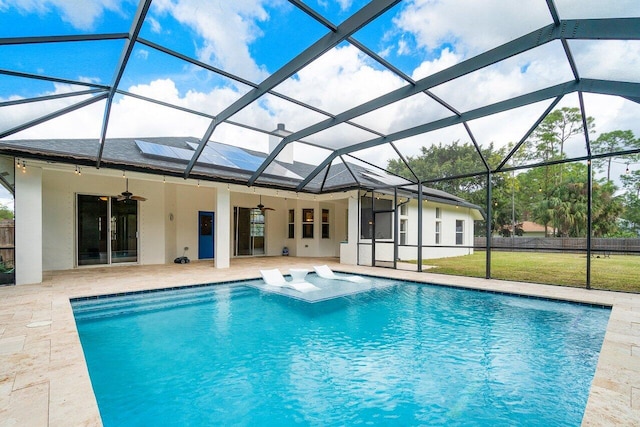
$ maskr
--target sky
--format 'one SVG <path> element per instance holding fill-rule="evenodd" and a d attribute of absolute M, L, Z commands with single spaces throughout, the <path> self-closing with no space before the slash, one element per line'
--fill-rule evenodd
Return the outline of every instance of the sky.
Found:
<path fill-rule="evenodd" d="M 154 0 L 141 32 L 141 37 L 253 83 L 258 84 L 328 32 L 327 28 L 285 0 Z M 553 22 L 545 0 L 442 0 L 404 0 L 352 36 L 416 81 Z M 275 90 L 335 115 L 407 84 L 404 80 L 349 43 L 343 42 L 277 86 Z M 215 116 L 252 87 L 178 60 L 142 43 L 136 45 L 120 84 L 120 89 Z M 574 79 L 560 42 L 553 42 L 433 88 L 433 93 L 461 112 Z M 81 8 L 76 0 L 0 0 L 0 37 L 128 32 L 137 4 L 130 0 L 83 0 Z M 75 81 L 110 84 L 123 47 L 123 40 L 17 45 L 0 45 L 0 69 L 54 76 Z M 130 97 L 116 96 L 107 137 L 182 136 L 202 137 L 211 119 L 178 112 Z M 576 41 L 568 41 L 581 77 L 640 82 L 640 41 Z M 385 134 L 448 116 L 452 113 L 425 95 L 417 95 L 352 120 Z M 327 117 L 271 95 L 266 95 L 230 119 L 271 131 L 284 122 L 288 130 L 300 130 Z M 550 103 L 544 102 L 468 123 L 481 147 L 493 142 L 497 147 L 518 141 Z M 8 139 L 99 137 L 105 102 L 98 102 L 68 115 L 11 135 Z M 621 98 L 585 94 L 586 113 L 596 119 L 596 131 L 591 138 L 608 131 L 629 129 L 640 135 L 640 105 Z M 636 0 L 555 0 L 561 19 L 640 16 L 640 3 Z M 0 102 L 77 91 L 79 86 L 0 75 Z M 87 97 L 80 96 L 0 108 L 0 132 Z M 375 138 L 374 134 L 343 124 L 304 139 L 330 149 Z M 396 142 L 405 156 L 418 154 L 420 146 L 469 139 L 462 125 Z M 267 152 L 268 136 L 230 125 L 218 126 L 211 139 Z M 367 3 L 354 0 L 308 0 L 305 4 L 337 26 Z M 379 146 L 357 154 L 383 167 L 388 159 L 398 157 L 389 146 Z M 298 148 L 298 159 L 318 164 L 329 150 Z M 566 96 L 557 107 L 578 107 L 578 96 Z M 584 142 L 574 142 L 576 154 L 584 150 Z"/>

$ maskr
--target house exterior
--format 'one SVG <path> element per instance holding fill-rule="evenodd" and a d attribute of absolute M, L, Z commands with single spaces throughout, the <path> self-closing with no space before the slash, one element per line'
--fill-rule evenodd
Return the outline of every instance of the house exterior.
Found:
<path fill-rule="evenodd" d="M 161 165 L 170 161 L 162 156 L 162 147 L 150 147 L 130 139 L 127 146 L 123 143 L 119 148 L 130 164 L 144 163 L 147 169 L 120 169 L 110 165 L 100 168 L 81 166 L 67 158 L 55 159 L 54 153 L 47 153 L 45 158 L 4 156 L 1 164 L 15 176 L 16 249 L 16 284 L 41 283 L 44 271 L 128 264 L 150 265 L 172 263 L 177 257 L 186 256 L 192 260 L 215 260 L 215 268 L 227 268 L 233 257 L 264 256 L 339 257 L 343 263 L 371 265 L 381 260 L 393 260 L 396 235 L 399 244 L 398 259 L 416 259 L 418 239 L 418 203 L 409 190 L 398 200 L 391 194 L 379 193 L 373 203 L 371 193 L 358 188 L 315 193 L 299 193 L 273 185 L 249 186 L 236 184 L 227 178 L 236 171 L 232 170 L 219 180 L 184 178 L 162 173 Z M 474 220 L 483 219 L 480 210 L 451 195 L 427 188 L 422 205 L 422 234 L 423 258 L 464 255 L 472 252 Z M 294 175 L 307 166 L 291 162 L 277 165 Z M 375 235 L 371 234 L 369 224 L 372 215 L 376 217 Z M 394 201 L 397 205 L 397 232 L 392 213 Z M 371 207 L 377 202 L 376 213 Z M 147 155 L 152 149 L 155 157 Z M 378 212 L 382 206 L 387 212 Z"/>

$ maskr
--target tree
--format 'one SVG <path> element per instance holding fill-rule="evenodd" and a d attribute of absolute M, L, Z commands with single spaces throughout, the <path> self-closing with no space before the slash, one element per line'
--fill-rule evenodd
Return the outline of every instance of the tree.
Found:
<path fill-rule="evenodd" d="M 619 130 L 614 131 L 601 134 L 597 139 L 591 142 L 591 146 L 592 154 L 603 154 L 614 153 L 626 149 L 636 148 L 640 147 L 640 140 L 636 140 L 632 131 L 628 130 L 625 131 Z M 594 160 L 594 167 L 601 171 L 606 169 L 606 180 L 610 182 L 611 162 L 618 157 L 615 156 L 609 156 L 611 157 L 602 158 Z"/>
<path fill-rule="evenodd" d="M 545 163 L 555 160 L 560 160 L 565 158 L 565 144 L 571 137 L 584 132 L 582 117 L 579 109 L 575 108 L 563 107 L 548 114 L 534 131 L 530 138 L 532 143 L 526 146 L 526 151 L 523 157 L 528 160 L 536 160 Z M 545 188 L 550 188 L 560 184 L 563 180 L 563 165 L 552 169 L 545 169 Z M 587 117 L 587 131 L 591 133 L 594 129 L 595 125 L 593 117 Z"/>
<path fill-rule="evenodd" d="M 419 155 L 406 157 L 409 166 L 421 180 L 435 179 L 467 175 L 476 171 L 479 175 L 435 182 L 431 186 L 463 198 L 473 203 L 485 205 L 486 168 L 474 144 L 455 141 L 447 145 L 441 143 L 427 147 L 421 147 Z M 490 144 L 481 150 L 483 156 L 491 164 L 497 164 L 506 154 L 506 149 L 496 149 Z M 388 162 L 388 171 L 397 174 L 411 180 L 415 179 L 403 161 L 393 159 Z"/>
<path fill-rule="evenodd" d="M 625 208 L 621 218 L 625 221 L 625 228 L 636 235 L 640 234 L 640 170 L 634 170 L 620 176 L 624 189 L 626 190 L 624 194 Z"/>
<path fill-rule="evenodd" d="M 0 219 L 14 219 L 14 211 L 5 205 L 0 203 Z"/>
<path fill-rule="evenodd" d="M 544 188 L 545 178 L 545 168 L 534 168 L 518 175 L 519 187 L 519 199 L 518 204 L 524 208 L 523 217 L 532 219 L 536 222 L 545 226 L 547 235 L 552 234 L 559 236 L 576 237 L 585 237 L 587 232 L 588 186 L 587 188 L 588 168 L 584 163 L 574 163 L 564 164 L 564 183 Z M 616 234 L 618 226 L 617 220 L 624 210 L 623 199 L 619 196 L 614 196 L 617 189 L 612 182 L 594 182 L 592 189 L 592 228 L 594 236 L 602 237 Z M 551 165 L 549 169 L 558 168 L 560 165 Z"/>
<path fill-rule="evenodd" d="M 618 188 L 610 181 L 606 181 L 605 183 L 593 183 L 592 226 L 593 237 L 613 237 L 619 234 L 619 224 L 618 220 L 623 214 L 625 210 L 624 200 L 624 196 L 613 196 Z"/>
<path fill-rule="evenodd" d="M 564 143 L 573 136 L 584 132 L 581 113 L 578 108 L 563 107 L 548 114 L 534 131 L 532 135 L 532 139 L 535 144 L 533 148 L 530 147 L 528 151 L 531 157 L 545 161 L 560 158 L 564 158 Z M 587 117 L 587 131 L 592 132 L 595 126 L 593 117 Z"/>

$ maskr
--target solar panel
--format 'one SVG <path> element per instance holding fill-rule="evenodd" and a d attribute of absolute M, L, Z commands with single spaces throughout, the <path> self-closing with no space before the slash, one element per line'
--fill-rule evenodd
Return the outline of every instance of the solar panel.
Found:
<path fill-rule="evenodd" d="M 168 146 L 151 143 L 144 141 L 139 140 L 135 140 L 136 144 L 143 154 L 157 157 L 168 158 L 172 159 L 175 158 L 175 153 Z"/>
<path fill-rule="evenodd" d="M 219 153 L 207 145 L 202 152 L 199 161 L 203 158 L 208 159 L 204 162 L 215 165 L 228 167 L 238 169 L 240 168 L 237 165 L 223 156 Z M 199 144 L 190 142 L 185 142 L 194 150 L 198 149 Z"/>
<path fill-rule="evenodd" d="M 255 171 L 264 160 L 264 158 L 247 153 L 240 148 L 218 143 L 209 142 L 202 152 L 197 162 L 199 165 L 217 166 L 250 171 Z M 139 140 L 135 140 L 136 144 L 143 154 L 164 159 L 188 162 L 192 158 L 194 151 L 198 148 L 198 144 L 186 141 L 186 144 L 192 149 L 185 149 L 177 147 L 173 147 Z M 277 163 L 272 163 L 266 169 L 264 173 L 279 177 L 301 180 L 302 177 Z"/>
<path fill-rule="evenodd" d="M 176 147 L 168 147 L 175 153 L 174 158 L 176 158 L 187 162 L 190 161 L 194 154 L 192 150 L 185 149 Z"/>
<path fill-rule="evenodd" d="M 240 148 L 224 144 L 213 142 L 209 142 L 206 146 L 217 152 L 222 156 L 236 165 L 240 169 L 251 171 L 255 171 L 260 166 L 265 159 L 251 154 L 250 154 Z"/>

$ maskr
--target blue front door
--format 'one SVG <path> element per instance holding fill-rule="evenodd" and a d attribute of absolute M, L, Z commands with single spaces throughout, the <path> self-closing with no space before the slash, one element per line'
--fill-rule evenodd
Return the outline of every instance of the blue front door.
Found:
<path fill-rule="evenodd" d="M 199 235 L 198 258 L 201 259 L 210 259 L 214 258 L 214 212 L 209 212 L 199 211 L 199 229 L 198 233 Z"/>

